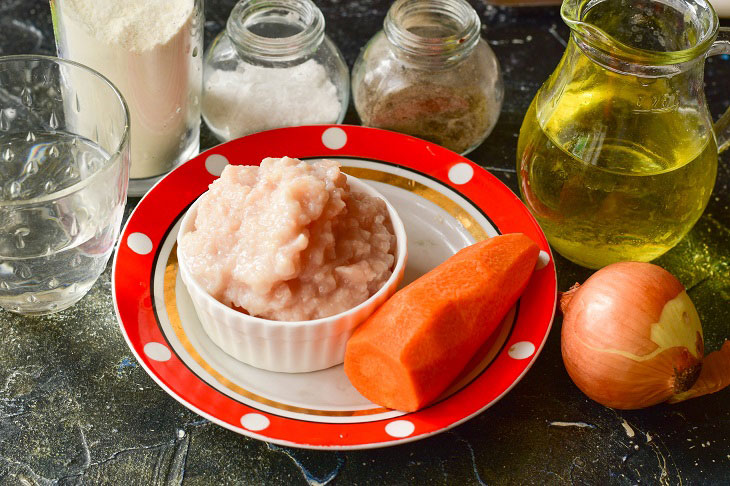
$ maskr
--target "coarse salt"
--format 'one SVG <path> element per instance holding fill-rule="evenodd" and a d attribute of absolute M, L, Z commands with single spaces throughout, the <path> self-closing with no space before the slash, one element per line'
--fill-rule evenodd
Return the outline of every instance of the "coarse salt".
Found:
<path fill-rule="evenodd" d="M 324 67 L 313 59 L 292 67 L 278 68 L 239 64 L 235 71 L 214 70 L 205 83 L 203 102 L 203 115 L 209 127 L 220 138 L 226 140 L 269 129 L 301 125 L 334 123 L 338 121 L 341 109 L 336 87 L 330 80 Z"/>

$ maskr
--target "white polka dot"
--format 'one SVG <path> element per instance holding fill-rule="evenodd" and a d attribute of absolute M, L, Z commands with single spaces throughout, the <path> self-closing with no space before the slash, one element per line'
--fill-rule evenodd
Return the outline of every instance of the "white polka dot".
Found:
<path fill-rule="evenodd" d="M 143 255 L 147 254 L 151 252 L 153 248 L 153 244 L 150 238 L 146 235 L 142 233 L 136 232 L 129 235 L 127 239 L 127 246 L 134 252 L 138 254 Z"/>
<path fill-rule="evenodd" d="M 328 148 L 334 150 L 338 150 L 345 146 L 347 139 L 347 134 L 342 128 L 332 127 L 325 130 L 322 135 L 322 143 Z"/>
<path fill-rule="evenodd" d="M 167 361 L 172 357 L 171 352 L 168 347 L 160 343 L 156 342 L 148 342 L 144 347 L 144 351 L 147 356 L 152 360 L 162 362 Z"/>
<path fill-rule="evenodd" d="M 455 184 L 464 184 L 468 182 L 473 178 L 474 172 L 473 167 L 469 164 L 461 162 L 456 164 L 451 167 L 448 173 L 449 180 Z"/>
<path fill-rule="evenodd" d="M 534 354 L 536 349 L 534 344 L 526 341 L 522 341 L 514 344 L 509 348 L 508 355 L 512 358 L 518 360 L 526 359 L 530 357 Z"/>
<path fill-rule="evenodd" d="M 412 422 L 405 420 L 397 420 L 387 424 L 385 428 L 386 433 L 391 436 L 400 438 L 410 436 L 414 432 L 415 428 L 414 424 Z"/>
<path fill-rule="evenodd" d="M 218 154 L 214 154 L 207 157 L 205 164 L 206 169 L 211 175 L 216 176 L 220 176 L 223 170 L 229 163 L 228 159 L 222 155 Z"/>
<path fill-rule="evenodd" d="M 536 265 L 536 269 L 539 270 L 547 266 L 550 262 L 550 256 L 548 252 L 541 250 L 539 253 L 538 260 Z"/>
<path fill-rule="evenodd" d="M 266 429 L 270 424 L 270 420 L 265 416 L 261 414 L 255 413 L 249 413 L 242 416 L 240 420 L 243 427 L 249 430 L 254 431 L 260 431 Z"/>

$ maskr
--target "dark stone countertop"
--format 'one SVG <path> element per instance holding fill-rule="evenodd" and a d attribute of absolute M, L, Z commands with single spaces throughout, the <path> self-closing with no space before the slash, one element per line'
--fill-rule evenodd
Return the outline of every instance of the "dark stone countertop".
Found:
<path fill-rule="evenodd" d="M 730 390 L 674 406 L 662 405 L 639 411 L 621 412 L 605 408 L 584 397 L 567 376 L 560 357 L 560 322 L 557 318 L 543 353 L 523 380 L 495 406 L 459 427 L 429 439 L 386 449 L 350 452 L 305 451 L 274 446 L 230 432 L 193 414 L 160 389 L 134 360 L 117 326 L 110 289 L 109 267 L 88 295 L 72 309 L 44 318 L 27 318 L 0 311 L 0 484 L 310 484 L 565 484 L 728 484 L 730 474 Z M 470 157 L 515 190 L 515 147 L 522 118 L 537 89 L 555 67 L 563 51 L 567 32 L 555 7 L 515 9 L 489 6 L 481 0 L 472 0 L 485 25 L 485 34 L 501 62 L 506 86 L 505 103 L 496 131 Z M 714 350 L 730 332 L 727 316 L 730 311 L 730 156 L 722 156 L 716 188 L 703 217 L 685 240 L 658 261 L 683 281 L 702 316 L 708 350 Z M 0 0 L 0 55 L 23 53 L 54 53 L 49 5 L 42 0 Z M 360 47 L 381 25 L 389 1 L 318 0 L 328 22 L 327 31 L 352 65 Z M 706 93 L 716 117 L 729 103 L 730 60 L 716 57 L 708 60 Z M 219 31 L 234 1 L 207 0 L 206 42 Z M 557 257 L 560 290 L 586 278 L 590 272 Z M 205 131 L 202 146 L 211 146 L 215 140 Z M 351 110 L 346 122 L 358 122 Z"/>

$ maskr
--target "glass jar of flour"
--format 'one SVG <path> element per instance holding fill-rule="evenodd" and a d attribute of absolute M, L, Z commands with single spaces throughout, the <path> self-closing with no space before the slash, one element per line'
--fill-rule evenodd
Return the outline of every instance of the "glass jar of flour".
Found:
<path fill-rule="evenodd" d="M 59 57 L 70 59 L 91 67 L 109 78 L 123 95 L 129 107 L 131 124 L 131 159 L 129 195 L 142 195 L 161 177 L 199 152 L 200 109 L 202 84 L 203 16 L 203 0 L 50 0 Z M 67 81 L 74 89 L 75 95 L 71 101 L 77 110 L 68 110 L 69 116 L 78 115 L 78 123 L 84 123 L 84 113 L 104 113 L 110 109 L 94 90 L 69 74 Z M 103 117 L 88 117 L 89 123 Z M 105 127 L 96 127 L 100 133 Z"/>
<path fill-rule="evenodd" d="M 221 140 L 225 141 L 263 130 L 302 125 L 340 123 L 344 118 L 349 100 L 349 72 L 340 51 L 324 33 L 325 23 L 322 13 L 311 0 L 241 0 L 234 7 L 228 19 L 226 30 L 217 37 L 206 52 L 204 65 L 203 118 L 213 133 Z"/>
<path fill-rule="evenodd" d="M 438 144 L 463 155 L 475 148 L 489 135 L 497 121 L 503 100 L 503 82 L 497 58 L 487 43 L 480 35 L 481 22 L 476 12 L 465 0 L 398 0 L 389 9 L 382 29 L 366 45 L 354 65 L 352 79 L 353 98 L 356 109 L 364 125 L 406 133 Z"/>

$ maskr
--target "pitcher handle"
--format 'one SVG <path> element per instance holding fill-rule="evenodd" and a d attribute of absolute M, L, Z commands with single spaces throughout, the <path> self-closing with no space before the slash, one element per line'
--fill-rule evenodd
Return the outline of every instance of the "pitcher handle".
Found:
<path fill-rule="evenodd" d="M 718 146 L 718 151 L 722 152 L 730 146 L 730 107 L 726 111 L 714 125 L 714 130 L 716 135 Z M 726 54 L 730 55 L 730 28 L 726 27 L 720 27 L 717 38 L 708 52 L 708 56 Z"/>

